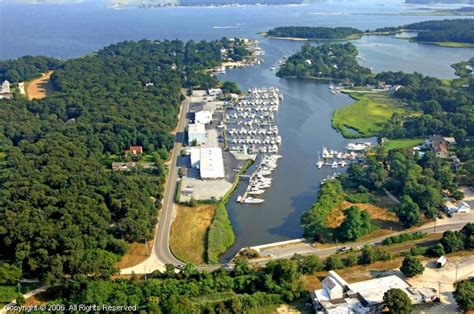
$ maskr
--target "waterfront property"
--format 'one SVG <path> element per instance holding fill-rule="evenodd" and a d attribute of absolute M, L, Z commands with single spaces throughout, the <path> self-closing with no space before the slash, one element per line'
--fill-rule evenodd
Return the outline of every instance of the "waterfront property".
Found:
<path fill-rule="evenodd" d="M 421 291 L 414 288 L 406 281 L 395 275 L 388 276 L 350 284 L 348 283 L 334 271 L 329 271 L 328 275 L 322 282 L 322 289 L 314 291 L 311 295 L 316 311 L 321 311 L 325 313 L 378 313 L 382 311 L 384 307 L 383 297 L 386 291 L 396 288 L 401 290 L 407 294 L 413 304 L 428 302 L 432 302 L 436 297 L 436 292 L 428 288 Z"/>

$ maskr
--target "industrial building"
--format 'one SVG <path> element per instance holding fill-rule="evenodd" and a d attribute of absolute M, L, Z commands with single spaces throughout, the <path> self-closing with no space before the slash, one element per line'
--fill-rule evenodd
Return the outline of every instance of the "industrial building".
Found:
<path fill-rule="evenodd" d="M 190 156 L 191 160 L 191 166 L 200 170 L 200 175 L 201 179 L 205 180 L 214 179 L 224 179 L 224 166 L 222 152 L 221 148 L 216 147 L 198 148 L 192 147 Z"/>
<path fill-rule="evenodd" d="M 201 144 L 205 143 L 206 136 L 205 125 L 201 123 L 195 123 L 193 124 L 189 124 L 188 129 L 188 143 L 191 144 L 201 145 Z"/>
<path fill-rule="evenodd" d="M 425 302 L 432 302 L 437 296 L 433 290 L 427 289 L 420 291 L 414 288 L 406 281 L 395 275 L 388 276 L 349 284 L 334 271 L 330 271 L 328 275 L 322 282 L 323 288 L 312 293 L 312 297 L 313 303 L 317 312 L 328 313 L 381 313 L 384 307 L 383 298 L 386 291 L 393 288 L 399 289 L 405 292 L 413 304 Z"/>
<path fill-rule="evenodd" d="M 212 122 L 212 112 L 205 110 L 200 110 L 202 111 L 195 112 L 195 117 L 194 121 L 195 123 L 204 124 L 210 124 L 208 123 Z"/>

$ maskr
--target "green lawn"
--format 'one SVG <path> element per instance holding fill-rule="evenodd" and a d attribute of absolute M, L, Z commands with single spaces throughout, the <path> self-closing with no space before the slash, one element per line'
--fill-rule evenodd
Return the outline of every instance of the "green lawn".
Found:
<path fill-rule="evenodd" d="M 385 123 L 389 121 L 393 113 L 397 112 L 403 115 L 408 113 L 409 111 L 403 108 L 398 100 L 390 97 L 387 93 L 367 93 L 356 92 L 348 94 L 356 100 L 353 104 L 337 109 L 334 113 L 332 119 L 332 124 L 334 128 L 342 133 L 345 138 L 366 138 L 376 136 L 378 132 L 382 130 Z"/>
<path fill-rule="evenodd" d="M 18 293 L 18 286 L 16 285 L 0 285 L 0 308 L 9 303 L 17 297 Z M 26 293 L 35 289 L 42 285 L 38 284 L 40 283 L 25 283 L 21 284 L 20 289 L 21 293 Z"/>
<path fill-rule="evenodd" d="M 384 144 L 384 149 L 387 151 L 395 149 L 410 148 L 418 145 L 423 143 L 425 139 L 389 139 L 391 140 L 387 140 Z"/>

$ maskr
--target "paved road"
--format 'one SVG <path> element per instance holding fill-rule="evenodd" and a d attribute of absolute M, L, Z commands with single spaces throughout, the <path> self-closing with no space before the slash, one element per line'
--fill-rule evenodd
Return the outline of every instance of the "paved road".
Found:
<path fill-rule="evenodd" d="M 314 248 L 311 243 L 304 242 L 292 245 L 288 245 L 277 247 L 271 247 L 260 250 L 261 256 L 267 256 L 250 262 L 262 265 L 270 260 L 282 258 L 291 258 L 294 254 L 307 255 L 317 255 L 323 257 L 335 254 L 341 246 L 349 246 L 354 248 L 363 246 L 371 243 L 380 244 L 387 236 L 382 237 L 366 241 L 363 241 L 325 248 Z M 410 232 L 419 231 L 424 232 L 429 234 L 434 233 L 440 233 L 449 230 L 460 230 L 466 223 L 474 221 L 474 212 L 467 214 L 458 214 L 451 218 L 445 218 L 437 221 L 435 226 L 434 222 L 429 223 L 420 227 L 409 230 Z"/>
<path fill-rule="evenodd" d="M 165 264 L 184 265 L 184 263 L 176 258 L 171 252 L 169 243 L 171 227 L 173 220 L 173 205 L 176 192 L 176 184 L 178 173 L 177 164 L 177 160 L 181 152 L 184 140 L 184 134 L 186 123 L 186 115 L 189 109 L 189 101 L 186 97 L 182 104 L 178 124 L 176 131 L 176 139 L 175 144 L 171 153 L 168 176 L 166 180 L 166 184 L 162 204 L 162 208 L 159 213 L 158 222 L 155 231 L 154 245 L 150 257 L 139 264 L 135 266 L 121 270 L 121 274 L 142 273 L 149 273 L 155 270 L 159 270 L 163 271 L 165 268 Z"/>

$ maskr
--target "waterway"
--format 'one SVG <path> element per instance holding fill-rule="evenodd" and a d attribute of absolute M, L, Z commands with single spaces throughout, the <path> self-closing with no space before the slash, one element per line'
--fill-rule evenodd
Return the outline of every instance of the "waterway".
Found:
<path fill-rule="evenodd" d="M 242 247 L 300 237 L 301 231 L 299 224 L 301 215 L 316 199 L 320 181 L 335 171 L 326 168 L 321 170 L 315 169 L 316 153 L 325 146 L 335 149 L 342 149 L 348 141 L 331 128 L 331 114 L 337 108 L 352 102 L 347 95 L 331 95 L 326 84 L 278 79 L 270 68 L 277 65 L 278 60 L 299 50 L 301 42 L 262 39 L 257 33 L 276 26 L 293 25 L 324 26 L 351 26 L 365 30 L 379 27 L 401 25 L 417 21 L 447 17 L 405 16 L 396 14 L 417 8 L 403 4 L 401 0 L 350 1 L 336 0 L 320 0 L 303 6 L 258 6 L 207 8 L 128 9 L 118 10 L 107 9 L 102 1 L 86 1 L 80 4 L 13 4 L 8 1 L 0 2 L 0 59 L 13 58 L 28 54 L 35 55 L 39 54 L 63 58 L 77 57 L 91 52 L 109 44 L 124 40 L 157 39 L 214 39 L 224 37 L 247 37 L 261 40 L 261 46 L 266 52 L 263 65 L 247 68 L 230 70 L 220 78 L 238 82 L 244 89 L 254 86 L 278 86 L 284 95 L 278 116 L 279 129 L 282 136 L 281 154 L 282 158 L 273 176 L 273 185 L 265 195 L 265 203 L 261 205 L 243 205 L 235 203 L 235 198 L 245 186 L 240 186 L 234 197 L 227 206 L 236 236 L 236 243 L 223 257 L 224 261 Z M 354 42 L 360 51 L 364 66 L 372 67 L 374 71 L 392 70 L 396 71 L 417 72 L 442 78 L 454 78 L 454 71 L 449 65 L 474 56 L 474 49 L 456 49 L 411 43 L 406 40 L 377 36 L 368 36 Z"/>

